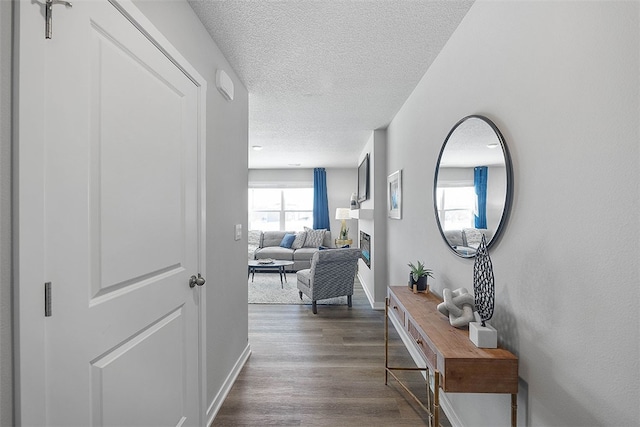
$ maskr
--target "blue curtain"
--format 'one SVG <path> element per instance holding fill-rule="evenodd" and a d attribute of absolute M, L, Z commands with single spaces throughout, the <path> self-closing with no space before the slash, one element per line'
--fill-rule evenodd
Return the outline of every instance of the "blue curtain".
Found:
<path fill-rule="evenodd" d="M 488 168 L 485 166 L 474 167 L 474 186 L 477 199 L 477 208 L 474 216 L 475 224 L 475 228 L 480 228 L 484 229 L 487 228 L 486 209 L 487 185 Z"/>
<path fill-rule="evenodd" d="M 330 226 L 328 202 L 326 180 L 326 172 L 324 168 L 314 168 L 314 194 L 313 217 L 313 229 L 323 229 L 330 230 Z"/>

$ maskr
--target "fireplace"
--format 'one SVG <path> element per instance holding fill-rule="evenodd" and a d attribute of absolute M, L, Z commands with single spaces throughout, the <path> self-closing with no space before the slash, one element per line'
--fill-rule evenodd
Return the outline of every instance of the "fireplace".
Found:
<path fill-rule="evenodd" d="M 371 241 L 370 243 L 371 238 L 369 234 L 360 231 L 360 243 L 359 241 L 361 252 L 361 257 L 367 266 L 371 269 Z"/>

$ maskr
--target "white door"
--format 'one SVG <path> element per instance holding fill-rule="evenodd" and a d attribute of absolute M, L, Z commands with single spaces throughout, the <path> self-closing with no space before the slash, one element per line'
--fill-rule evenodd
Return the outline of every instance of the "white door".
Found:
<path fill-rule="evenodd" d="M 73 6 L 53 5 L 52 40 L 44 40 L 43 6 L 27 0 L 19 2 L 18 65 L 18 234 L 18 420 L 22 425 L 97 426 L 194 426 L 203 424 L 203 314 L 204 286 L 190 286 L 190 276 L 204 274 L 203 179 L 203 81 L 131 3 L 102 0 L 73 1 Z M 51 315 L 44 317 L 45 282 L 51 284 Z"/>

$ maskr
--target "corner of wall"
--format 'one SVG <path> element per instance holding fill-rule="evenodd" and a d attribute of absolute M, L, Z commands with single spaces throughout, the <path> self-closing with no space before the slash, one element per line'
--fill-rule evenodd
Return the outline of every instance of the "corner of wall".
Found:
<path fill-rule="evenodd" d="M 371 269 L 362 262 L 359 263 L 359 278 L 372 306 L 377 309 L 383 309 L 386 296 L 386 290 L 388 282 L 387 273 L 386 200 L 386 183 L 387 171 L 386 162 L 387 156 L 386 129 L 373 130 L 371 136 L 360 155 L 359 162 L 369 153 L 370 158 L 369 171 L 370 199 L 362 203 L 360 209 L 373 209 L 373 219 L 360 219 L 358 229 L 371 235 Z"/>
<path fill-rule="evenodd" d="M 13 348 L 12 339 L 13 333 L 12 308 L 13 304 L 12 285 L 12 128 L 12 59 L 13 26 L 12 22 L 13 2 L 0 1 L 0 382 L 2 386 L 0 390 L 0 425 L 7 426 L 14 424 L 13 404 Z"/>

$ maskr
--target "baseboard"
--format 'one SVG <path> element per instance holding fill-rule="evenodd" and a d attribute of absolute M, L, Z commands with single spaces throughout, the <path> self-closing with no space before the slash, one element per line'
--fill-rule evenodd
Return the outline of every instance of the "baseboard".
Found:
<path fill-rule="evenodd" d="M 207 421 L 206 426 L 210 426 L 215 418 L 223 403 L 230 391 L 240 372 L 246 363 L 251 353 L 250 346 L 248 343 L 247 345 L 242 353 L 217 394 L 208 407 L 206 415 Z"/>
<path fill-rule="evenodd" d="M 422 368 L 426 367 L 426 363 L 420 353 L 414 341 L 391 310 L 389 313 L 389 318 L 395 328 L 413 360 L 417 366 Z M 464 427 L 454 410 L 449 399 L 444 391 L 440 389 L 439 401 L 440 399 L 440 405 L 447 418 L 453 427 Z M 422 372 L 423 378 L 424 376 L 426 381 L 426 372 Z"/>
<path fill-rule="evenodd" d="M 357 274 L 358 279 L 365 294 L 372 308 L 376 310 L 384 310 L 385 306 L 385 302 L 376 302 L 365 285 L 363 280 L 359 272 Z"/>

